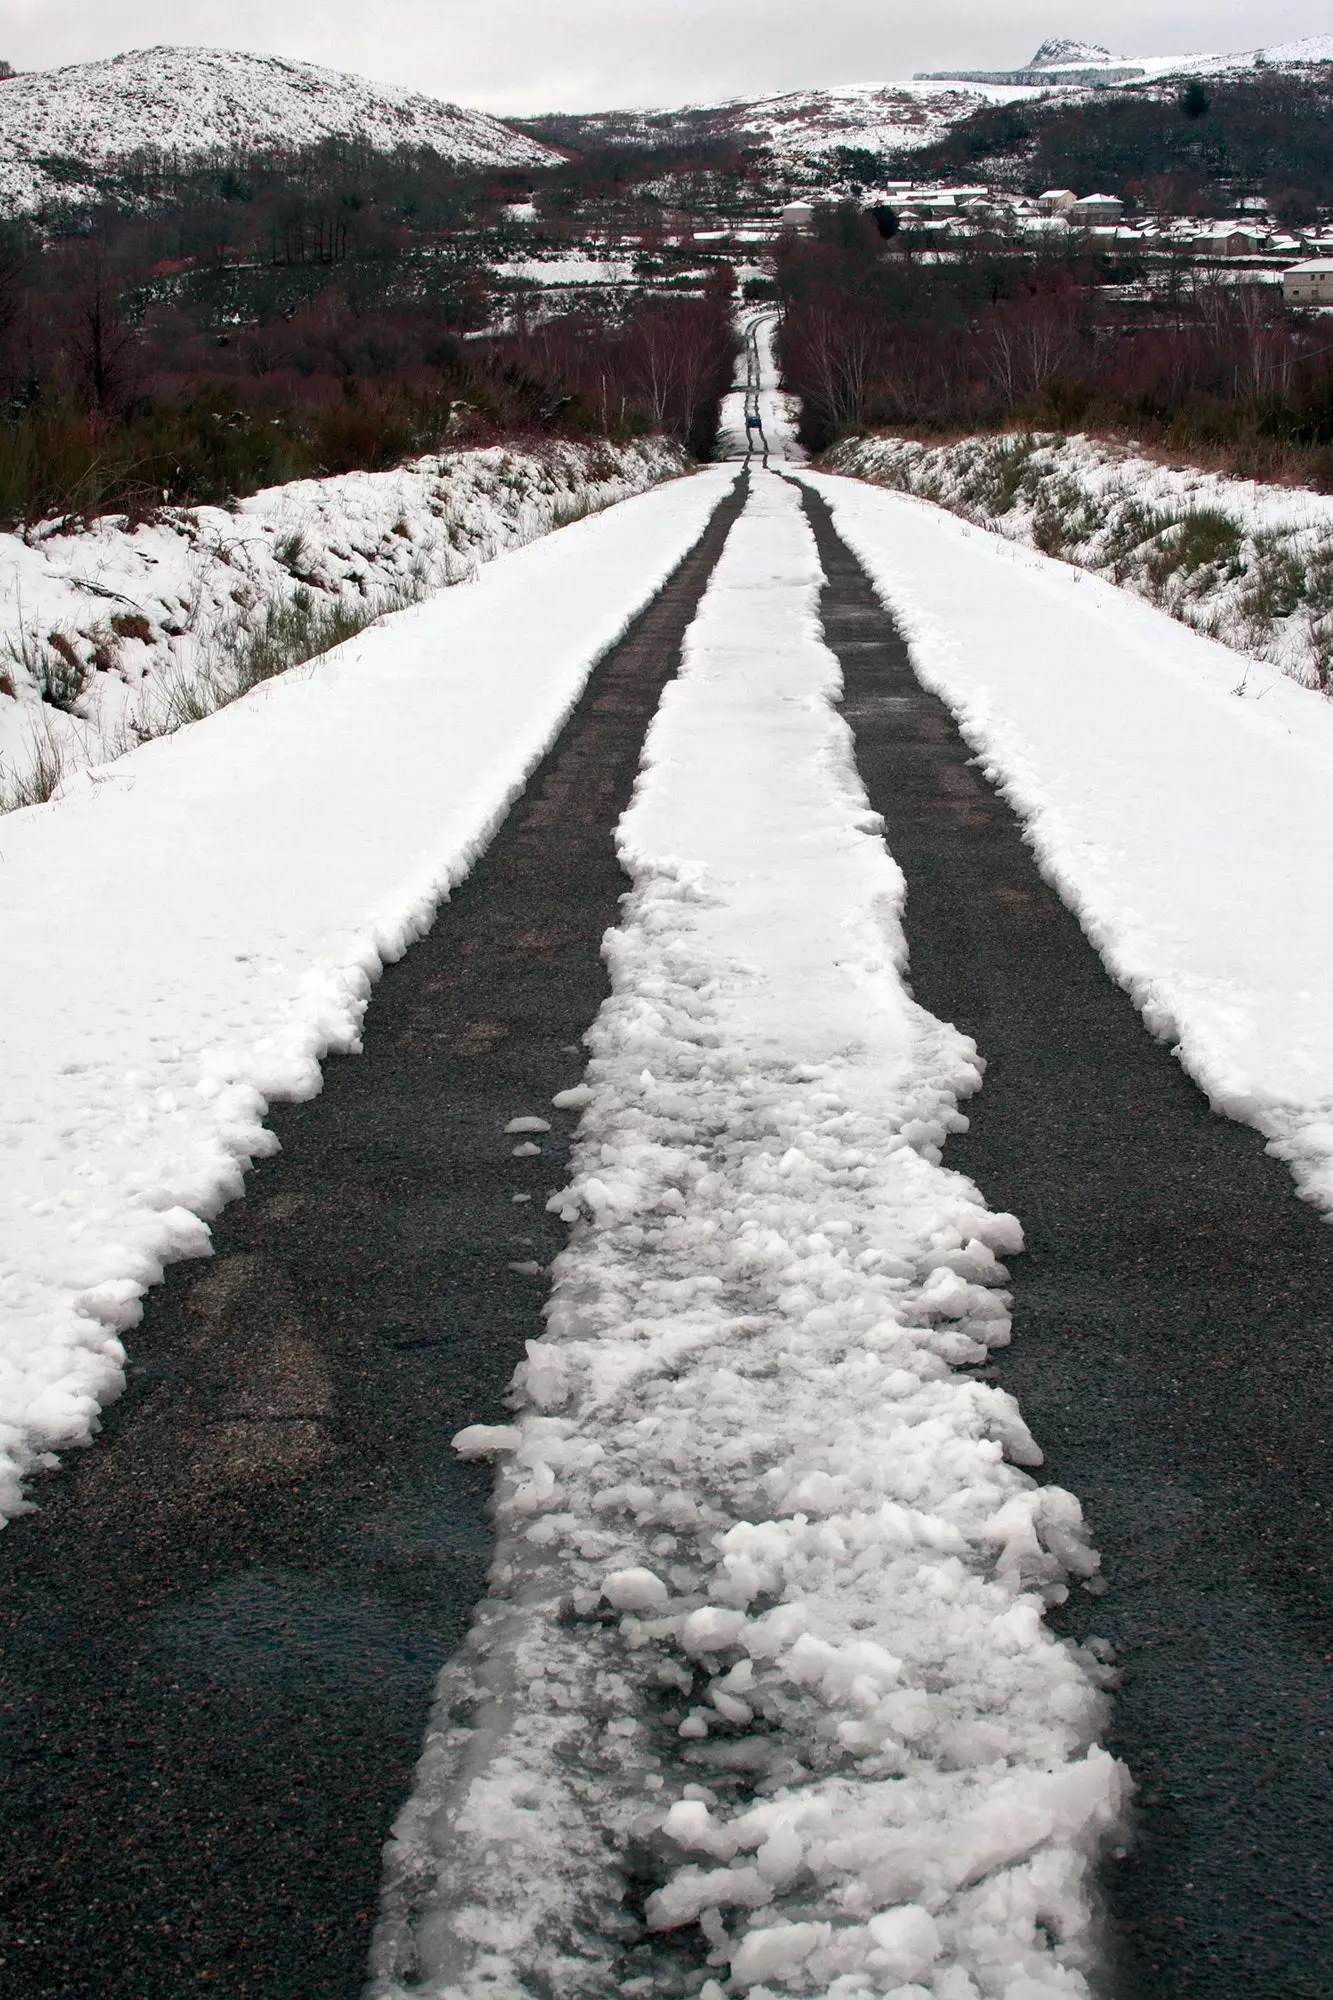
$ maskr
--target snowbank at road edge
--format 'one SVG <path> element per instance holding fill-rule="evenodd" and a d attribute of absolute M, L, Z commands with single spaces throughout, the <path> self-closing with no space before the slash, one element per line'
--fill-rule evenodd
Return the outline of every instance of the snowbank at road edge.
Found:
<path fill-rule="evenodd" d="M 517 1373 L 513 1424 L 471 1427 L 458 1449 L 501 1458 L 493 1581 L 462 1656 L 444 1670 L 415 1793 L 395 1826 L 371 1971 L 376 2000 L 531 2000 L 538 1994 L 895 1994 L 899 2000 L 1066 2000 L 1087 1994 L 1089 1864 L 1121 1811 L 1127 1780 L 1095 1741 L 1103 1713 L 1097 1659 L 1051 1638 L 1041 1608 L 1096 1571 L 1076 1499 L 1017 1470 L 1041 1458 L 1010 1395 L 962 1373 L 1010 1338 L 1000 1254 L 1020 1248 L 1020 1226 L 938 1161 L 980 1072 L 973 1044 L 914 1005 L 902 985 L 901 881 L 855 773 L 848 730 L 830 704 L 839 672 L 816 627 L 817 556 L 795 492 L 762 474 L 723 555 L 647 743 L 644 774 L 619 836 L 634 891 L 607 948 L 614 989 L 593 1030 L 586 1084 L 557 1101 L 586 1104 L 569 1187 L 551 1203 L 575 1225 L 557 1265 L 547 1333 Z"/>
<path fill-rule="evenodd" d="M 832 506 L 835 523 L 906 634 L 920 679 L 947 702 L 983 767 L 1021 815 L 1039 863 L 1156 1036 L 1167 1041 L 1218 1111 L 1256 1127 L 1291 1167 L 1299 1192 L 1333 1217 L 1333 900 L 1328 893 L 1328 855 L 1333 852 L 1333 704 L 1315 699 L 1274 668 L 1254 664 L 1238 684 L 1235 656 L 1111 584 L 969 526 L 935 505 L 847 478 L 801 475 Z"/>
<path fill-rule="evenodd" d="M 303 589 L 316 608 L 395 609 L 438 588 L 466 581 L 494 555 L 691 469 L 680 450 L 662 438 L 621 446 L 550 441 L 539 452 L 490 448 L 430 455 L 388 472 L 357 472 L 271 487 L 226 507 L 164 508 L 153 522 L 129 530 L 121 517 L 107 516 L 74 533 L 47 522 L 23 535 L 0 532 L 0 797 L 29 771 L 40 748 L 70 769 L 103 762 L 166 730 L 227 653 L 234 635 L 262 624 L 267 607 L 288 604 Z M 46 659 L 62 684 L 81 668 L 82 690 L 53 707 L 32 670 Z"/>
<path fill-rule="evenodd" d="M 900 438 L 861 438 L 836 447 L 828 456 L 828 468 L 932 500 L 995 533 L 1099 573 L 1147 598 L 1193 629 L 1257 660 L 1275 664 L 1306 688 L 1317 688 L 1333 680 L 1333 496 L 1165 466 L 1085 436 L 989 434 L 938 447 Z"/>
<path fill-rule="evenodd" d="M 20 1476 L 60 1447 L 87 1440 L 123 1383 L 122 1332 L 139 1322 L 141 1296 L 170 1259 L 209 1252 L 208 1217 L 241 1191 L 244 1169 L 275 1144 L 263 1123 L 269 1099 L 313 1096 L 326 1052 L 354 1050 L 374 979 L 429 927 L 438 904 L 467 872 L 577 699 L 590 670 L 694 542 L 735 476 L 733 468 L 674 482 L 491 562 L 468 589 L 445 592 L 261 687 L 205 721 L 68 780 L 59 800 L 8 815 L 0 839 L 0 919 L 13 997 L 0 1024 L 0 1518 L 20 1507 Z"/>

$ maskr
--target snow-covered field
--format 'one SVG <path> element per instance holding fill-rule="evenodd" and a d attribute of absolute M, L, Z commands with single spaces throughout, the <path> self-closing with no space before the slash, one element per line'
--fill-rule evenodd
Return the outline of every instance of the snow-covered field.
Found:
<path fill-rule="evenodd" d="M 859 439 L 836 447 L 826 461 L 832 469 L 927 498 L 1010 539 L 1102 574 L 1148 598 L 1191 627 L 1251 657 L 1274 664 L 1305 686 L 1333 689 L 1333 497 L 1196 471 L 1167 468 L 1124 449 L 1082 436 L 979 436 L 941 447 L 893 437 Z"/>
<path fill-rule="evenodd" d="M 1301 1193 L 1333 1217 L 1333 904 L 1328 892 L 1328 857 L 1333 851 L 1333 706 L 1262 663 L 1242 667 L 1229 649 L 1193 633 L 1115 585 L 968 525 L 933 504 L 845 478 L 804 474 L 832 505 L 836 525 L 899 620 L 921 679 L 947 701 L 982 763 L 1021 814 L 1038 860 L 1154 1033 L 1176 1045 L 1181 1061 L 1219 1111 L 1257 1127 L 1290 1165 Z"/>
<path fill-rule="evenodd" d="M 559 287 L 632 283 L 635 277 L 635 260 L 633 256 L 613 257 L 597 256 L 582 252 L 565 252 L 551 256 L 516 258 L 494 266 L 499 274 L 509 279 L 539 286 Z"/>
<path fill-rule="evenodd" d="M 316 662 L 265 684 L 210 718 L 67 780 L 58 800 L 10 814 L 0 840 L 0 917 L 10 993 L 0 1037 L 0 1519 L 18 1506 L 20 1476 L 56 1449 L 90 1438 L 100 1409 L 122 1387 L 122 1333 L 138 1322 L 141 1296 L 171 1258 L 209 1253 L 208 1217 L 239 1192 L 246 1166 L 273 1146 L 263 1122 L 269 1098 L 313 1095 L 325 1052 L 352 1048 L 378 970 L 428 927 L 438 903 L 465 873 L 575 701 L 590 669 L 696 538 L 735 473 L 722 469 L 671 483 L 490 562 L 472 583 L 397 614 Z"/>
<path fill-rule="evenodd" d="M 593 1031 L 586 1083 L 559 1101 L 585 1104 L 570 1184 L 552 1203 L 575 1227 L 557 1264 L 547 1332 L 518 1373 L 515 1423 L 462 1432 L 458 1449 L 501 1459 L 493 1587 L 461 1659 L 444 1672 L 416 1792 L 396 1827 L 371 1989 L 381 2000 L 626 1993 L 897 1995 L 899 2000 L 1030 2000 L 1087 1994 L 1088 1866 L 1120 1813 L 1125 1775 L 1094 1741 L 1102 1715 L 1098 1659 L 1048 1635 L 1041 1607 L 1096 1571 L 1075 1498 L 1020 1471 L 1041 1458 L 1010 1396 L 961 1372 L 1010 1338 L 1000 1256 L 1021 1246 L 1021 1229 L 938 1158 L 980 1073 L 971 1043 L 912 1003 L 903 986 L 902 879 L 869 812 L 834 698 L 840 675 L 817 627 L 818 556 L 791 486 L 758 474 L 647 740 L 644 771 L 619 839 L 634 893 L 607 949 L 614 989 Z M 625 1952 L 627 1878 L 647 1879 L 649 1945 Z"/>
<path fill-rule="evenodd" d="M 552 165 L 559 155 L 489 116 L 399 87 L 280 57 L 209 48 L 158 46 L 92 62 L 15 76 L 0 89 L 0 211 L 27 211 L 50 199 L 93 198 L 92 177 L 127 157 L 144 154 L 190 160 L 308 146 L 333 138 L 352 138 L 379 151 L 426 147 L 462 165 Z M 89 166 L 88 185 L 71 185 L 67 169 L 72 160 Z"/>
<path fill-rule="evenodd" d="M 339 608 L 359 617 L 395 608 L 444 585 L 466 581 L 493 556 L 686 470 L 684 455 L 660 438 L 622 447 L 549 443 L 537 453 L 493 449 L 436 454 L 391 471 L 303 480 L 268 489 L 227 508 L 163 509 L 155 524 L 130 530 L 115 516 L 68 534 L 53 523 L 22 534 L 0 534 L 0 810 L 29 782 L 40 758 L 54 770 L 105 764 L 144 738 L 161 734 L 226 693 L 248 640 L 301 598 L 316 620 Z"/>

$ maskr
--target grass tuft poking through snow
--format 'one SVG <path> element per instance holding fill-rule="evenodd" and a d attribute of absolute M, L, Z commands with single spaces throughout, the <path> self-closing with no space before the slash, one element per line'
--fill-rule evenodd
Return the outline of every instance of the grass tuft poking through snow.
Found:
<path fill-rule="evenodd" d="M 837 446 L 826 461 L 829 469 L 917 495 L 989 529 L 1134 590 L 1201 633 L 1278 668 L 1305 687 L 1333 692 L 1333 497 L 1208 474 L 1173 470 L 1086 437 L 973 437 L 945 447 L 892 438 L 864 439 Z"/>
<path fill-rule="evenodd" d="M 269 489 L 226 509 L 169 510 L 135 530 L 109 516 L 74 534 L 49 525 L 0 539 L 0 813 L 53 797 L 68 773 L 109 762 L 140 744 L 201 719 L 283 671 L 319 656 L 383 616 L 472 577 L 493 555 L 583 518 L 689 468 L 680 451 L 660 438 L 623 447 L 555 442 L 525 453 L 496 448 L 431 456 L 389 473 L 356 473 Z"/>
<path fill-rule="evenodd" d="M 1021 1247 L 1021 1231 L 939 1158 L 980 1071 L 973 1044 L 914 1005 L 902 985 L 901 878 L 867 806 L 833 697 L 839 670 L 817 633 L 814 542 L 787 483 L 762 474 L 724 553 L 648 741 L 640 787 L 619 836 L 634 891 L 607 946 L 613 989 L 596 1025 L 572 1180 L 551 1204 L 574 1225 L 549 1304 L 549 1330 L 516 1375 L 512 1424 L 470 1427 L 457 1448 L 500 1459 L 497 1561 L 464 1657 L 445 1671 L 415 1795 L 396 1825 L 370 1990 L 380 1999 L 533 2000 L 544 1994 L 912 1995 L 914 2000 L 1087 1995 L 1089 1864 L 1120 1813 L 1127 1780 L 1096 1742 L 1103 1706 L 1098 1661 L 1050 1637 L 1041 1611 L 1098 1569 L 1074 1497 L 1024 1472 L 1041 1458 L 1012 1397 L 968 1371 L 1010 1337 L 1001 1255 Z"/>

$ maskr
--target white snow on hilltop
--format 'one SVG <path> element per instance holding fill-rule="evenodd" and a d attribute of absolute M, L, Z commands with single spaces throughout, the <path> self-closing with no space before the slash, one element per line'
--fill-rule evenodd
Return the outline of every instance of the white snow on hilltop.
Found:
<path fill-rule="evenodd" d="M 0 1019 L 0 1515 L 20 1505 L 20 1476 L 60 1447 L 87 1441 L 124 1382 L 121 1334 L 138 1323 L 141 1297 L 171 1258 L 209 1254 L 208 1219 L 240 1191 L 248 1163 L 274 1148 L 264 1122 L 269 1098 L 313 1096 L 325 1052 L 353 1050 L 378 971 L 428 928 L 438 903 L 467 872 L 579 695 L 589 670 L 694 542 L 735 471 L 679 479 L 486 564 L 469 587 L 444 591 L 191 726 L 69 780 L 59 799 L 8 815 L 0 844 L 0 926 L 11 1002 Z"/>
<path fill-rule="evenodd" d="M 795 90 L 665 111 L 631 111 L 590 114 L 578 120 L 580 134 L 610 144 L 659 141 L 666 137 L 730 137 L 740 144 L 768 146 L 783 159 L 795 159 L 845 146 L 879 151 L 918 148 L 934 143 L 953 124 L 992 102 L 1005 102 L 1041 94 L 1037 88 L 904 80 L 858 82 L 839 87 Z"/>
<path fill-rule="evenodd" d="M 1079 89 L 1091 86 L 1116 87 L 1186 75 L 1219 75 L 1244 72 L 1260 66 L 1294 70 L 1333 62 L 1333 35 L 1321 35 L 1236 53 L 1197 52 L 1180 55 L 1123 56 L 1100 45 L 1076 39 L 1051 39 L 1043 43 L 1031 60 L 1008 71 L 979 71 L 964 69 L 928 73 L 931 82 L 953 77 L 972 84 L 1029 84 L 1048 89 Z"/>
<path fill-rule="evenodd" d="M 517 1374 L 517 1422 L 468 1428 L 457 1448 L 501 1458 L 492 1591 L 458 1660 L 445 1670 L 415 1795 L 395 1827 L 370 1992 L 379 2000 L 533 2000 L 544 1994 L 828 1995 L 843 2000 L 1087 2000 L 1090 1865 L 1119 1815 L 1127 1780 L 1095 1740 L 1104 1716 L 1097 1658 L 1051 1637 L 1041 1610 L 1097 1571 L 1075 1497 L 1022 1471 L 1041 1459 L 1011 1396 L 962 1372 L 1010 1339 L 1001 1256 L 1021 1247 L 1021 1227 L 938 1162 L 980 1073 L 972 1043 L 913 1004 L 903 985 L 902 877 L 865 802 L 816 609 L 822 572 L 795 490 L 758 472 L 650 732 L 639 786 L 618 838 L 634 890 L 607 948 L 613 991 L 594 1028 L 571 1184 L 550 1204 L 573 1224 L 540 1339 Z"/>
<path fill-rule="evenodd" d="M 614 144 L 696 136 L 728 137 L 740 144 L 766 145 L 786 162 L 844 147 L 883 151 L 917 150 L 940 140 L 952 125 L 990 104 L 1074 94 L 1101 82 L 1116 87 L 1185 75 L 1215 75 L 1253 70 L 1257 65 L 1296 70 L 1333 61 L 1333 36 L 1319 36 L 1240 54 L 1122 57 L 1081 39 L 1045 42 L 1031 61 L 1011 70 L 930 72 L 908 80 L 864 81 L 833 87 L 800 89 L 667 110 L 612 111 L 581 116 L 577 127 L 585 139 Z"/>
<path fill-rule="evenodd" d="M 739 139 L 768 144 L 779 156 L 826 152 L 841 146 L 886 151 L 926 146 L 944 134 L 950 126 L 991 102 L 1005 102 L 1035 94 L 1028 90 L 1004 86 L 972 86 L 917 82 L 864 82 L 823 90 L 786 92 L 726 107 L 729 125 Z"/>
<path fill-rule="evenodd" d="M 70 193 L 66 180 L 42 164 L 47 157 L 102 171 L 133 154 L 173 155 L 182 160 L 306 146 L 330 139 L 353 139 L 379 150 L 427 148 L 463 166 L 552 164 L 559 156 L 489 116 L 406 89 L 279 57 L 205 48 L 161 46 L 44 72 L 21 74 L 0 85 L 0 206 L 29 210 L 51 195 Z"/>

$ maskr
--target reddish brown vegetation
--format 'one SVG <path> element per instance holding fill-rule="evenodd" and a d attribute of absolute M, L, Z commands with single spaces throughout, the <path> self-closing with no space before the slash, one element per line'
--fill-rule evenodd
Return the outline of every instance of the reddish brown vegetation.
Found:
<path fill-rule="evenodd" d="M 859 429 L 882 427 L 935 436 L 1016 425 L 1085 430 L 1122 436 L 1247 476 L 1289 478 L 1333 489 L 1333 370 L 1323 325 L 1286 315 L 1273 287 L 1224 283 L 1205 269 L 1179 266 L 1153 301 L 1108 290 L 1108 279 L 1125 277 L 1087 254 L 1062 262 L 982 248 L 964 251 L 955 263 L 908 264 L 847 217 L 830 219 L 820 239 L 787 244 L 779 282 L 789 308 L 781 346 L 787 381 L 804 398 L 806 440 L 818 447 Z"/>

